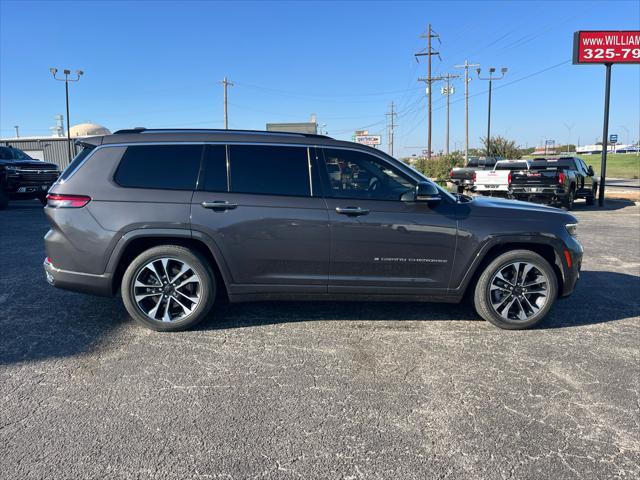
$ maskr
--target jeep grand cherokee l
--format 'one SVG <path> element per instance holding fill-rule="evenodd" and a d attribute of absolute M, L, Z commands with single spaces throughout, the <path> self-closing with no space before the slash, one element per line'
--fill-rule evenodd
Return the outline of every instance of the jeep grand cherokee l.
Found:
<path fill-rule="evenodd" d="M 164 331 L 186 329 L 205 318 L 220 291 L 232 302 L 272 299 L 388 300 L 460 302 L 468 291 L 480 316 L 501 328 L 518 329 L 535 325 L 547 315 L 558 298 L 572 293 L 581 267 L 582 247 L 576 239 L 576 218 L 561 210 L 522 202 L 451 195 L 408 166 L 375 149 L 318 135 L 222 130 L 157 130 L 135 129 L 81 140 L 84 148 L 51 189 L 45 209 L 51 228 L 45 237 L 46 257 L 44 264 L 47 280 L 56 287 L 102 295 L 120 294 L 130 315 L 148 328 Z"/>

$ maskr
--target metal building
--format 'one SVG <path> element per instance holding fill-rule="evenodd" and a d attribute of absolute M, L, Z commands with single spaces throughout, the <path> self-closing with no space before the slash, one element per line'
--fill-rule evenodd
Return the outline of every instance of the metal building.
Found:
<path fill-rule="evenodd" d="M 62 171 L 68 164 L 68 142 L 66 137 L 21 137 L 19 138 L 12 138 L 0 139 L 0 145 L 9 146 L 9 145 L 24 151 L 33 158 L 53 163 L 59 166 Z M 78 149 L 74 144 L 72 152 L 74 157 L 77 152 L 78 154 Z"/>

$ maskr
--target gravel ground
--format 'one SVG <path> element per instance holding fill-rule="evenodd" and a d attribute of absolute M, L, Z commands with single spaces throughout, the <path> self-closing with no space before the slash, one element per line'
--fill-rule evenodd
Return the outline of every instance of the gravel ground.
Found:
<path fill-rule="evenodd" d="M 579 206 L 580 238 L 585 247 L 583 273 L 575 295 L 561 302 L 541 328 L 521 332 L 501 331 L 478 319 L 469 306 L 389 303 L 264 303 L 220 306 L 197 331 L 165 335 L 145 330 L 129 320 L 119 299 L 96 298 L 57 290 L 46 285 L 41 267 L 46 220 L 36 202 L 16 202 L 0 214 L 0 396 L 0 479 L 138 478 L 143 479 L 226 478 L 387 478 L 391 479 L 464 478 L 518 479 L 635 478 L 640 477 L 640 210 L 630 202 L 609 202 L 606 212 Z"/>

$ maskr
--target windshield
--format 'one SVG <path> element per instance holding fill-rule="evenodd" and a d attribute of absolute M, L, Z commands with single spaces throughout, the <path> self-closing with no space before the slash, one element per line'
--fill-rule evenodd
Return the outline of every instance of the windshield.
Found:
<path fill-rule="evenodd" d="M 500 163 L 496 164 L 495 169 L 496 170 L 521 170 L 529 168 L 527 162 L 509 162 L 507 163 Z"/>
<path fill-rule="evenodd" d="M 534 160 L 530 167 L 533 169 L 559 168 L 568 168 L 575 169 L 575 162 L 573 158 L 562 158 L 558 159 L 540 159 Z"/>
<path fill-rule="evenodd" d="M 13 159 L 20 160 L 33 160 L 31 157 L 21 150 L 13 147 L 7 146 L 2 146 L 0 149 L 0 159 L 9 160 Z"/>

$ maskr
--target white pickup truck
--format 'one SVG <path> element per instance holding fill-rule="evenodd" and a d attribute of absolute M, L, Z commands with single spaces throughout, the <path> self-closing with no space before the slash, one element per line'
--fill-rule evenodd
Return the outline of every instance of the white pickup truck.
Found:
<path fill-rule="evenodd" d="M 474 184 L 473 191 L 487 195 L 498 194 L 506 195 L 510 192 L 511 174 L 512 171 L 525 171 L 529 170 L 530 162 L 525 160 L 502 160 L 497 162 L 492 170 L 478 170 L 474 172 Z"/>

